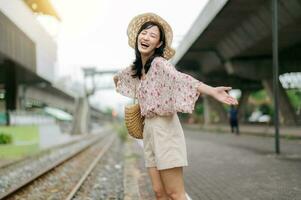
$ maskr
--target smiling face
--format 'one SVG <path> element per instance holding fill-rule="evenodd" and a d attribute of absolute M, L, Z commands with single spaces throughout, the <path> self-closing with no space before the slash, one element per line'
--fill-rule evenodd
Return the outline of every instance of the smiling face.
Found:
<path fill-rule="evenodd" d="M 162 44 L 162 42 L 160 42 L 160 31 L 158 27 L 154 25 L 155 26 L 148 27 L 142 30 L 139 34 L 137 39 L 137 43 L 138 49 L 142 57 L 143 56 L 150 56 L 153 54 L 154 54 L 156 48 L 159 48 Z"/>

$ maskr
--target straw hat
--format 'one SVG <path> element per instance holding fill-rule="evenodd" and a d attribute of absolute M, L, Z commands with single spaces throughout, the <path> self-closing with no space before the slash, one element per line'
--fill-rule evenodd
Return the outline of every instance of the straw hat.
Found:
<path fill-rule="evenodd" d="M 135 44 L 137 35 L 139 30 L 144 23 L 151 21 L 157 23 L 162 26 L 164 30 L 166 42 L 166 45 L 164 49 L 163 55 L 166 59 L 170 59 L 175 54 L 175 50 L 171 48 L 172 38 L 173 40 L 173 34 L 172 29 L 170 26 L 164 19 L 157 15 L 153 13 L 145 13 L 137 16 L 133 18 L 129 24 L 127 29 L 128 41 L 129 46 L 130 46 L 135 49 Z"/>

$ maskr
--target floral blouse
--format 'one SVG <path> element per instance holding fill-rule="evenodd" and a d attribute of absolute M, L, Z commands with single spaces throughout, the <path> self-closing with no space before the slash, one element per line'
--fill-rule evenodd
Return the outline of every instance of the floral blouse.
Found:
<path fill-rule="evenodd" d="M 116 91 L 125 96 L 132 98 L 137 98 L 141 109 L 141 115 L 147 117 L 152 117 L 156 115 L 164 116 L 179 112 L 191 113 L 194 109 L 195 103 L 200 94 L 197 89 L 202 83 L 189 75 L 179 72 L 172 64 L 162 57 L 156 57 L 152 62 L 149 70 L 144 79 L 132 78 L 131 66 L 127 67 L 126 69 L 122 70 L 117 73 L 118 79 Z"/>

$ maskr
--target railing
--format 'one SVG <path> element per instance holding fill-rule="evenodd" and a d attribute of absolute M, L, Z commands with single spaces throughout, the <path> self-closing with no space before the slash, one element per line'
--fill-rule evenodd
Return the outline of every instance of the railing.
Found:
<path fill-rule="evenodd" d="M 49 124 L 54 124 L 56 120 L 55 119 L 54 117 L 46 115 L 47 114 L 38 113 L 34 112 L 22 111 L 13 111 L 9 113 L 10 117 L 10 125 L 30 125 Z"/>

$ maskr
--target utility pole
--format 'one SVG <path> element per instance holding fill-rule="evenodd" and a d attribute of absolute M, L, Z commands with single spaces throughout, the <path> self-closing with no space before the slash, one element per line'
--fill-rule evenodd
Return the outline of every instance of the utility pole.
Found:
<path fill-rule="evenodd" d="M 274 106 L 275 112 L 274 116 L 275 136 L 275 150 L 276 154 L 280 154 L 280 150 L 279 131 L 279 85 L 278 87 L 279 79 L 278 71 L 279 66 L 278 49 L 278 0 L 272 0 L 272 6 L 271 4 L 272 10 L 272 37 L 273 57 L 273 78 L 274 98 Z"/>

